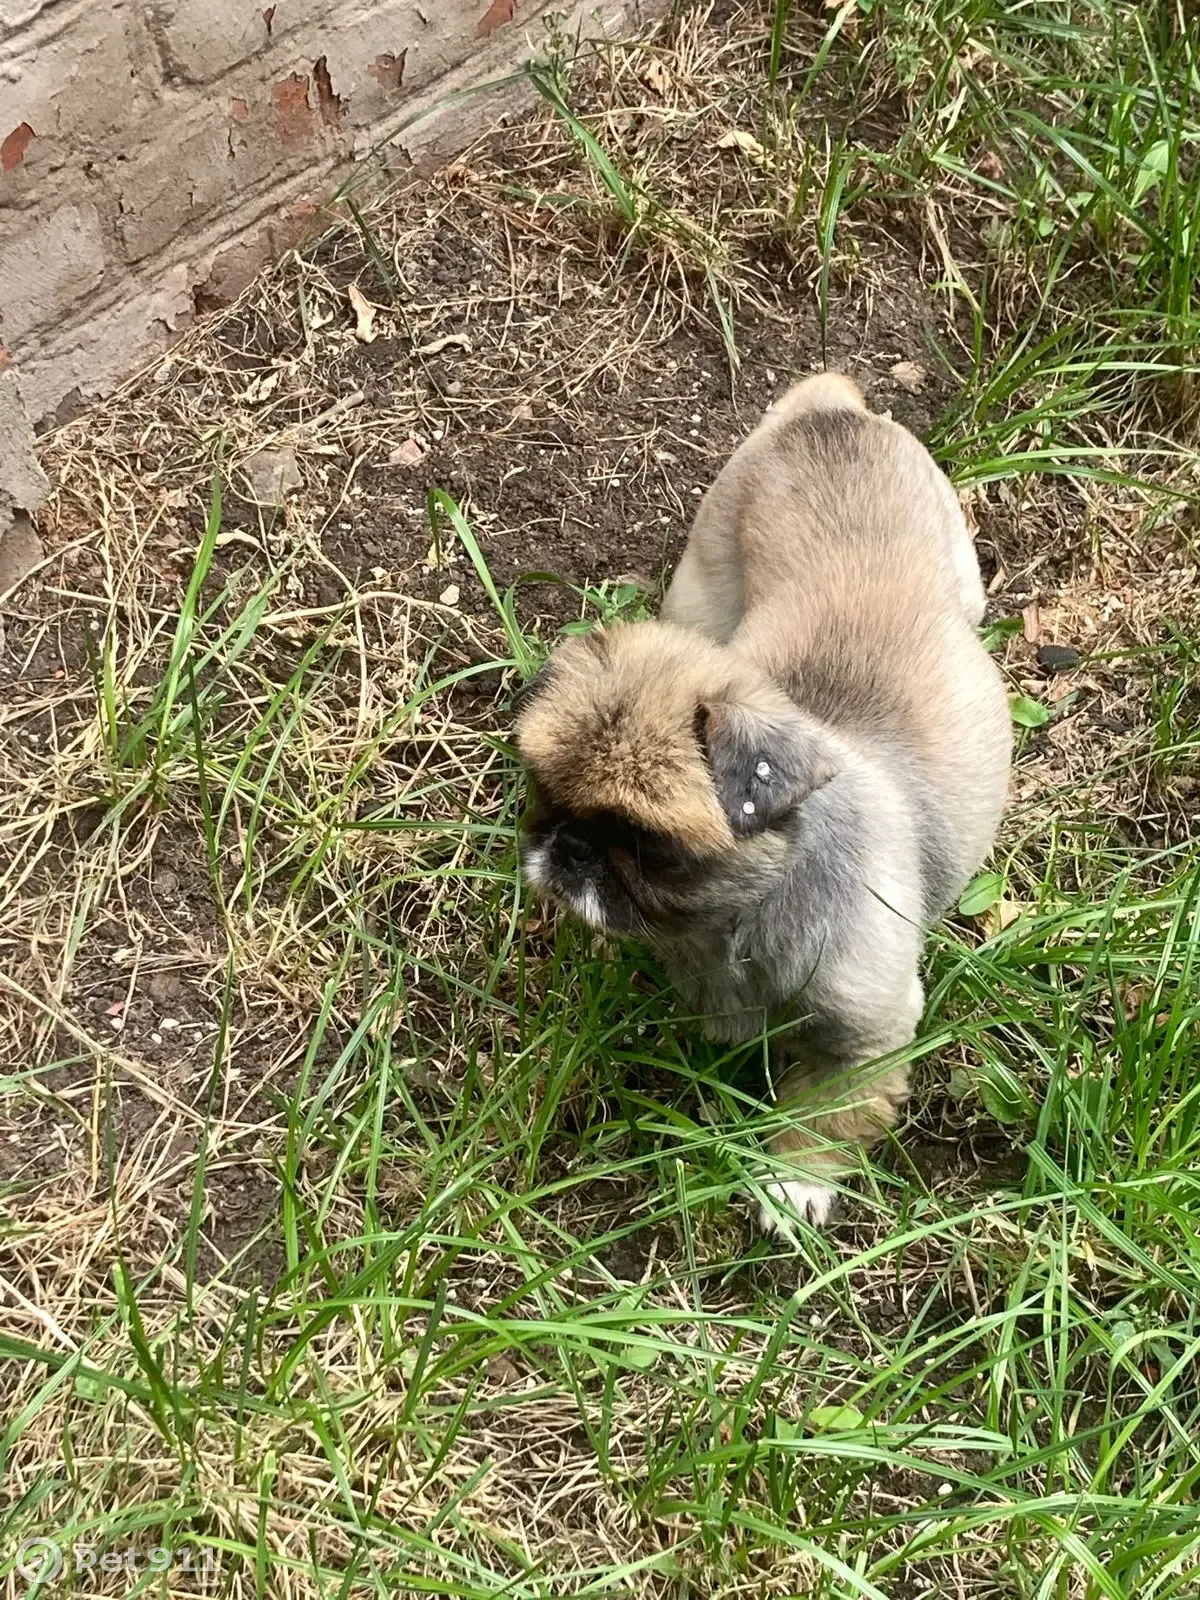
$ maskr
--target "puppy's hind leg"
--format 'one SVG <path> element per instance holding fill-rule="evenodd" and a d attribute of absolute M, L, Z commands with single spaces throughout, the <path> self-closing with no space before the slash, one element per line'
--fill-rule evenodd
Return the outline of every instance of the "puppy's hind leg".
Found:
<path fill-rule="evenodd" d="M 946 510 L 950 544 L 950 557 L 963 611 L 971 627 L 979 627 L 985 615 L 987 599 L 976 550 L 967 525 L 957 493 L 947 477 L 934 467 L 939 492 Z"/>

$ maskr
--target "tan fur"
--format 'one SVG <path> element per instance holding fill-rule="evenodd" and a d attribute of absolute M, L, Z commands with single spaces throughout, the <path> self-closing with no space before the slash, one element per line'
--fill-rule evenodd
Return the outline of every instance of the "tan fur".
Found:
<path fill-rule="evenodd" d="M 626 842 L 608 850 L 595 832 L 601 866 L 579 895 L 604 923 L 604 894 L 636 905 L 638 930 L 663 954 L 685 1004 L 708 1013 L 715 1037 L 749 1038 L 784 1000 L 796 1020 L 779 1096 L 796 1107 L 797 1123 L 771 1144 L 807 1181 L 823 1185 L 848 1163 L 838 1144 L 869 1143 L 894 1122 L 908 1090 L 906 1069 L 884 1060 L 910 1042 L 924 1003 L 917 973 L 923 926 L 950 903 L 989 851 L 1004 799 L 1011 739 L 1004 685 L 974 632 L 985 605 L 977 561 L 953 491 L 920 443 L 899 425 L 870 414 L 850 380 L 829 373 L 795 385 L 737 450 L 704 499 L 658 620 L 561 644 L 516 731 L 546 809 L 544 825 L 527 852 L 527 871 L 552 892 L 554 831 L 625 821 L 687 847 L 697 866 L 644 871 Z"/>
<path fill-rule="evenodd" d="M 711 646 L 691 630 L 660 623 L 651 628 L 622 626 L 568 639 L 557 648 L 551 661 L 551 692 L 535 697 L 517 720 L 516 739 L 544 794 L 582 818 L 605 812 L 619 813 L 651 830 L 672 835 L 700 856 L 734 848 L 734 836 L 716 798 L 711 777 L 695 738 L 693 724 L 698 706 L 718 716 L 728 704 L 751 705 L 766 713 L 786 711 L 786 698 L 753 664 Z"/>

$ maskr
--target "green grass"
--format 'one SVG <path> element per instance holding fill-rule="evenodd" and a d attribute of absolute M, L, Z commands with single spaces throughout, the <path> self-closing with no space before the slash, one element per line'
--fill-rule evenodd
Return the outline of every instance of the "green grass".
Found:
<path fill-rule="evenodd" d="M 428 617 L 400 689 L 371 682 L 358 596 L 311 623 L 287 658 L 267 652 L 263 620 L 285 609 L 283 581 L 213 564 L 223 513 L 218 484 L 180 613 L 136 656 L 114 605 L 87 656 L 95 714 L 79 752 L 99 821 L 82 845 L 67 955 L 78 955 L 115 869 L 155 841 L 192 839 L 206 872 L 222 978 L 198 1087 L 165 1085 L 176 1164 L 146 1187 L 120 1169 L 121 1097 L 72 1095 L 71 1064 L 106 1059 L 92 1034 L 62 1042 L 53 1003 L 41 1001 L 35 1047 L 0 1083 L 6 1102 L 58 1115 L 111 1171 L 102 1248 L 83 1265 L 70 1251 L 71 1195 L 41 1198 L 32 1179 L 9 1196 L 6 1281 L 44 1314 L 0 1327 L 7 1403 L 0 1433 L 0 1572 L 29 1537 L 143 1557 L 138 1574 L 68 1571 L 50 1593 L 168 1593 L 147 1551 L 210 1550 L 218 1594 L 500 1597 L 799 1595 L 824 1600 L 930 1593 L 1042 1600 L 1185 1600 L 1200 1584 L 1200 851 L 1177 829 L 1149 844 L 1107 810 L 1110 783 L 1015 805 L 980 912 L 1002 892 L 1020 914 L 990 934 L 964 915 L 934 933 L 912 1134 L 881 1153 L 856 1182 L 852 1228 L 802 1235 L 799 1254 L 755 1234 L 748 1220 L 771 1120 L 755 1051 L 722 1057 L 674 1009 L 647 957 L 529 917 L 514 867 L 522 787 L 503 735 L 446 714 L 448 691 L 488 671 L 513 689 L 547 647 L 524 625 L 521 590 L 498 587 L 470 520 L 446 493 L 430 497 L 434 542 L 461 548 L 494 610 L 488 659 L 447 666 L 460 624 Z M 1194 36 L 1165 9 L 948 0 L 915 9 L 874 0 L 836 12 L 828 50 L 781 0 L 762 28 L 763 145 L 817 113 L 794 96 L 885 82 L 910 107 L 891 144 L 847 133 L 798 217 L 781 207 L 770 226 L 813 257 L 823 324 L 848 233 L 870 222 L 873 185 L 988 223 L 977 257 L 946 266 L 965 386 L 934 432 L 940 457 L 962 485 L 1021 494 L 1093 494 L 1140 507 L 1147 534 L 1191 497 L 1190 406 L 1197 323 L 1191 288 L 1197 194 Z M 1146 686 L 1150 718 L 1135 755 L 1149 816 L 1170 784 L 1196 772 L 1196 637 L 1167 617 L 1160 646 L 1124 666 Z M 641 245 L 658 215 L 553 78 L 541 84 Z M 260 1185 L 262 1221 L 214 1271 L 207 1194 L 232 1169 Z M 256 1054 L 238 1033 L 251 987 L 287 993 L 290 1019 Z M 646 614 L 647 595 L 623 584 L 580 596 L 588 619 Z M 944 1141 L 978 1148 L 942 1172 L 924 1158 Z M 240 1063 L 270 1069 L 250 1100 Z M 41 858 L 37 830 L 13 871 Z"/>

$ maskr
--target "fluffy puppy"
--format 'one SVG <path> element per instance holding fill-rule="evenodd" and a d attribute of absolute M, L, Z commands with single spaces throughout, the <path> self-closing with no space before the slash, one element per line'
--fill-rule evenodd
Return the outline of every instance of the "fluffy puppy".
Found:
<path fill-rule="evenodd" d="M 827 1218 L 836 1176 L 855 1164 L 851 1147 L 872 1141 L 894 1122 L 907 1094 L 907 1067 L 888 1059 L 911 1041 L 924 1006 L 918 970 L 925 928 L 951 904 L 988 853 L 1003 806 L 1010 759 L 1011 723 L 1000 675 L 976 636 L 985 598 L 975 554 L 954 492 L 921 444 L 900 425 L 870 414 L 850 381 L 829 373 L 797 384 L 738 449 L 703 500 L 659 620 L 615 627 L 562 642 L 522 701 L 515 734 L 535 787 L 521 854 L 528 883 L 596 928 L 645 940 L 662 959 L 683 1002 L 717 1040 L 749 1040 L 770 1025 L 783 1033 L 776 1097 L 788 1110 L 788 1127 L 770 1142 L 783 1172 L 763 1221 L 778 1225 L 789 1208 L 819 1224 Z"/>

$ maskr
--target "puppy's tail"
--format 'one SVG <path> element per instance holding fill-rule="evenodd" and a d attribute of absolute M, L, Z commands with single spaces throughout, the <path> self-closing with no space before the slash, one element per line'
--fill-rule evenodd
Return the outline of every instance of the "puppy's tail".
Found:
<path fill-rule="evenodd" d="M 799 381 L 780 399 L 771 406 L 764 420 L 772 426 L 788 423 L 797 417 L 814 412 L 836 410 L 866 412 L 867 407 L 859 388 L 848 378 L 836 372 L 825 372 Z"/>

